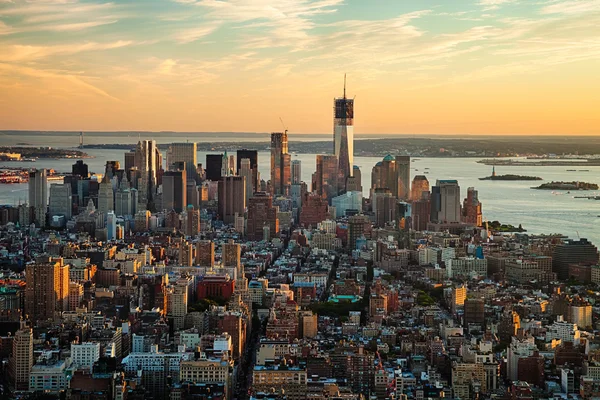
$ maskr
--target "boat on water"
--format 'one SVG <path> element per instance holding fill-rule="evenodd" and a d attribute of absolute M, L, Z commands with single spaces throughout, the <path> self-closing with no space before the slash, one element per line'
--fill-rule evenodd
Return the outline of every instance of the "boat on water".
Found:
<path fill-rule="evenodd" d="M 35 158 L 22 158 L 21 161 L 24 162 L 35 162 L 38 160 Z"/>
<path fill-rule="evenodd" d="M 578 170 L 572 169 L 568 169 L 565 171 L 570 172 L 575 172 Z"/>

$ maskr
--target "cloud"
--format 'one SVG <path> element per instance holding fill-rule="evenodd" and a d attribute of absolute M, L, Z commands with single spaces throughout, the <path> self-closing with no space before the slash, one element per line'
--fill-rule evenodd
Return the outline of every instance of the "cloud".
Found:
<path fill-rule="evenodd" d="M 118 41 L 103 43 L 91 42 L 75 44 L 48 46 L 22 45 L 4 45 L 0 44 L 0 62 L 23 62 L 37 60 L 52 56 L 61 55 L 73 55 L 78 53 L 87 52 L 110 50 L 132 45 L 135 42 L 120 40 Z"/>
<path fill-rule="evenodd" d="M 120 102 L 121 100 L 111 95 L 100 88 L 85 81 L 83 77 L 73 75 L 66 73 L 58 73 L 29 67 L 10 64 L 0 63 L 0 73 L 4 72 L 13 75 L 17 75 L 44 80 L 52 80 L 50 81 L 60 80 L 68 84 L 72 85 L 75 89 L 90 93 L 115 101 Z"/>
<path fill-rule="evenodd" d="M 221 25 L 217 23 L 213 23 L 207 25 L 201 26 L 180 31 L 173 35 L 173 39 L 182 44 L 193 42 L 205 37 L 213 33 Z"/>
<path fill-rule="evenodd" d="M 541 14 L 578 14 L 591 12 L 600 11 L 600 1 L 596 0 L 566 0 L 558 3 L 552 4 L 546 6 L 541 9 Z"/>
<path fill-rule="evenodd" d="M 482 6 L 484 11 L 495 10 L 500 8 L 501 6 L 513 3 L 515 3 L 519 0 L 479 0 L 479 5 Z"/>

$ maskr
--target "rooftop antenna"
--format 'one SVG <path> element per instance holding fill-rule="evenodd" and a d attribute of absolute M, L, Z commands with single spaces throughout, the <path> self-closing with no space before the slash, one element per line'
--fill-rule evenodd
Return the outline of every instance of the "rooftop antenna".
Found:
<path fill-rule="evenodd" d="M 343 98 L 346 99 L 346 72 L 344 75 L 344 93 Z"/>

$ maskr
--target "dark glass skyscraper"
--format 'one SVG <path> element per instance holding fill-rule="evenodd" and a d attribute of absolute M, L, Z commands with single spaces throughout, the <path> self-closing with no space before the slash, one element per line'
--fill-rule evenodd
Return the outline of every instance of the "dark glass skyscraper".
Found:
<path fill-rule="evenodd" d="M 353 128 L 354 106 L 354 99 L 350 99 L 346 98 L 345 80 L 344 83 L 344 93 L 343 97 L 334 99 L 334 154 L 338 160 L 338 171 L 341 182 L 339 182 L 340 187 L 344 192 L 345 188 L 346 179 L 352 175 L 353 171 Z"/>
<path fill-rule="evenodd" d="M 246 158 L 250 160 L 250 167 L 252 171 L 252 183 L 253 191 L 255 192 L 259 190 L 258 171 L 258 150 L 251 150 L 243 149 L 237 151 L 237 157 L 236 161 L 237 175 L 240 175 L 240 172 L 242 163 L 242 159 Z"/>
<path fill-rule="evenodd" d="M 291 184 L 291 155 L 288 154 L 288 142 L 287 131 L 285 132 L 276 132 L 271 134 L 271 186 L 273 195 L 278 195 L 285 194 L 287 189 Z"/>
<path fill-rule="evenodd" d="M 206 154 L 206 166 L 205 170 L 206 174 L 206 179 L 213 181 L 219 181 L 221 177 L 222 162 L 223 154 Z"/>

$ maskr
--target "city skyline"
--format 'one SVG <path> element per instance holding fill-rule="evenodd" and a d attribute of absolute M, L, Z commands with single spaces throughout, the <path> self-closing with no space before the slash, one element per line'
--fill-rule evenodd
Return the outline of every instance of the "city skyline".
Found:
<path fill-rule="evenodd" d="M 359 99 L 361 112 L 356 122 L 356 134 L 597 134 L 598 81 L 593 78 L 599 63 L 598 33 L 592 28 L 598 25 L 600 3 L 592 0 L 564 1 L 475 0 L 444 3 L 438 1 L 365 3 L 337 0 L 289 0 L 278 2 L 241 0 L 221 1 L 150 1 L 110 2 L 65 0 L 23 1 L 0 1 L 0 109 L 1 129 L 95 131 L 103 130 L 269 132 L 279 129 L 280 116 L 292 132 L 331 134 L 331 100 L 339 95 L 344 73 L 348 73 L 348 97 Z M 293 111 L 285 105 L 294 97 Z"/>

